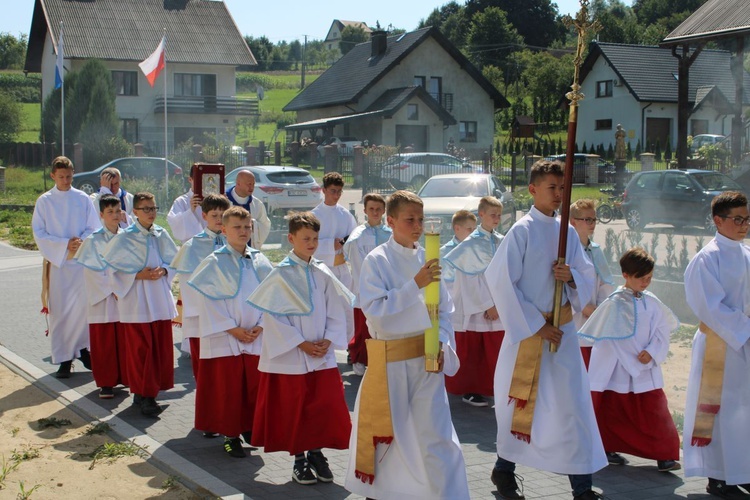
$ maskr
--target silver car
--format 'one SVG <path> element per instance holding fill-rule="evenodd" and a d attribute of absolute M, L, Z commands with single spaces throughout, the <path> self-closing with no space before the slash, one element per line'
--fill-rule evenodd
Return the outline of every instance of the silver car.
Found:
<path fill-rule="evenodd" d="M 310 209 L 315 207 L 323 200 L 322 189 L 308 171 L 301 168 L 286 166 L 243 166 L 232 171 L 225 177 L 225 189 L 228 190 L 235 185 L 237 175 L 242 169 L 252 172 L 256 180 L 254 195 L 264 202 L 270 215 L 274 212 L 285 212 L 291 209 L 295 210 Z"/>
<path fill-rule="evenodd" d="M 473 165 L 449 154 L 424 152 L 422 153 L 409 153 L 393 155 L 382 165 L 381 176 L 388 181 L 397 189 L 410 189 L 415 191 L 419 190 L 426 181 L 434 175 L 466 172 L 471 172 L 476 169 Z"/>

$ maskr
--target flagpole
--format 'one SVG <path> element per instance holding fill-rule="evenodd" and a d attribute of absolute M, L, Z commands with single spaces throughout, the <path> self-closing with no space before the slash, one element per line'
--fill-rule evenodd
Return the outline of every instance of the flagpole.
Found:
<path fill-rule="evenodd" d="M 62 138 L 61 152 L 62 156 L 65 156 L 65 116 L 64 95 L 65 97 L 64 88 L 64 66 L 59 69 L 60 73 L 60 77 L 62 81 L 61 88 L 61 140 Z M 63 20 L 60 23 L 60 31 L 59 42 L 63 42 Z M 63 44 L 58 42 L 58 51 L 63 51 Z M 62 57 L 64 62 L 64 54 Z"/>
<path fill-rule="evenodd" d="M 167 203 L 169 200 L 169 188 L 168 183 L 169 179 L 168 158 L 168 123 L 167 112 L 168 108 L 167 97 L 167 82 L 168 76 L 166 50 L 166 29 L 164 29 L 164 77 L 163 81 L 164 97 L 164 137 L 165 143 L 164 147 L 165 165 L 165 190 Z"/>

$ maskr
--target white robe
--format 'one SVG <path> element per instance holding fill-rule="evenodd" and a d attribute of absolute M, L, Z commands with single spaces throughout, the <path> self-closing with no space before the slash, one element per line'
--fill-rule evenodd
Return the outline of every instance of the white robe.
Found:
<path fill-rule="evenodd" d="M 349 268 L 346 264 L 334 266 L 335 253 L 342 253 L 343 249 L 336 251 L 334 247 L 335 239 L 347 237 L 352 233 L 357 226 L 356 220 L 352 214 L 341 205 L 329 206 L 324 203 L 319 203 L 312 211 L 320 221 L 321 225 L 318 248 L 313 256 L 324 262 L 333 272 L 336 277 L 352 291 L 352 277 Z"/>
<path fill-rule="evenodd" d="M 347 261 L 351 265 L 352 285 L 350 289 L 355 295 L 355 302 L 354 307 L 359 307 L 359 284 L 362 265 L 365 257 L 374 249 L 378 246 L 386 242 L 390 235 L 390 229 L 383 230 L 382 226 L 374 227 L 368 224 L 364 224 L 357 227 L 351 238 L 346 241 L 343 248 L 343 251 Z M 388 234 L 386 238 L 386 230 Z"/>
<path fill-rule="evenodd" d="M 350 441 L 350 456 L 345 485 L 348 490 L 359 495 L 376 498 L 423 499 L 468 499 L 469 493 L 465 463 L 460 444 L 453 427 L 443 373 L 425 373 L 424 357 L 387 363 L 388 388 L 393 424 L 394 440 L 390 445 L 378 444 L 376 450 L 376 472 L 373 484 L 368 484 L 355 477 L 359 394 L 355 403 L 353 428 Z M 371 336 L 376 339 L 391 340 L 407 338 L 422 334 L 431 324 L 424 301 L 424 290 L 420 290 L 413 279 L 424 262 L 424 250 L 420 247 L 411 249 L 401 246 L 391 238 L 387 243 L 378 247 L 366 257 L 362 268 L 360 293 L 362 310 L 366 317 Z M 440 334 L 445 360 L 445 374 L 453 375 L 458 369 L 458 359 L 453 348 L 454 343 L 450 317 L 453 307 L 450 297 L 441 284 L 440 319 Z"/>
<path fill-rule="evenodd" d="M 234 193 L 234 187 L 227 191 L 227 196 L 233 204 L 248 209 L 251 215 L 253 223 L 253 229 L 251 241 L 252 247 L 259 250 L 267 238 L 270 233 L 271 226 L 271 222 L 267 214 L 266 208 L 261 199 L 252 195 L 241 199 Z M 248 205 L 248 198 L 252 199 Z"/>
<path fill-rule="evenodd" d="M 35 241 L 43 257 L 51 263 L 49 281 L 49 330 L 52 363 L 57 364 L 77 358 L 81 349 L 89 347 L 87 315 L 87 305 L 83 268 L 77 261 L 68 258 L 67 246 L 70 238 L 76 237 L 84 239 L 101 226 L 99 215 L 87 194 L 74 188 L 64 192 L 54 188 L 41 195 L 37 201 L 32 218 L 32 228 Z"/>
<path fill-rule="evenodd" d="M 119 227 L 124 228 L 128 227 L 133 221 L 132 215 L 133 205 L 133 194 L 129 192 L 125 192 L 125 222 L 120 221 Z M 96 192 L 89 195 L 96 211 L 101 212 L 99 208 L 99 201 L 102 196 L 107 195 L 113 195 L 120 199 L 121 191 L 119 188 L 117 194 L 111 192 L 109 188 L 102 186 L 99 191 Z"/>
<path fill-rule="evenodd" d="M 606 265 L 606 260 L 600 246 L 594 243 L 590 243 L 588 247 L 584 247 L 586 257 L 593 263 L 596 271 L 596 279 L 593 293 L 591 299 L 584 307 L 589 304 L 599 306 L 615 289 L 609 269 L 599 269 L 595 262 L 600 262 Z M 582 310 L 574 310 L 573 319 L 576 327 L 579 331 L 588 318 L 583 316 Z M 578 338 L 581 346 L 591 346 L 591 343 L 582 338 Z"/>
<path fill-rule="evenodd" d="M 116 299 L 113 292 L 113 269 L 109 267 L 102 269 L 87 268 L 84 263 L 84 278 L 88 308 L 88 324 L 102 324 L 119 322 L 119 313 Z M 103 250 L 105 245 L 116 235 L 105 228 L 101 232 L 97 231 L 84 240 L 81 249 L 86 245 L 92 245 Z"/>
<path fill-rule="evenodd" d="M 451 266 L 446 265 L 443 258 L 457 245 L 461 242 L 454 236 L 452 239 L 440 248 L 440 264 L 442 269 L 441 272 L 441 280 L 444 284 L 449 294 L 453 297 L 453 288 L 455 281 L 455 269 Z"/>
<path fill-rule="evenodd" d="M 750 317 L 750 248 L 743 243 L 731 240 L 718 234 L 692 259 L 685 272 L 685 285 L 687 302 L 699 320 L 715 331 L 727 344 L 724 377 L 720 409 L 715 419 L 711 444 L 704 447 L 691 446 L 705 349 L 705 335 L 697 331 L 693 342 L 692 361 L 688 384 L 683 437 L 685 477 L 700 476 L 724 480 L 729 484 L 750 484 L 750 468 L 747 461 L 747 451 L 750 447 L 750 427 L 747 416 L 750 411 Z"/>
<path fill-rule="evenodd" d="M 548 471 L 563 474 L 590 474 L 606 466 L 607 462 L 593 409 L 588 379 L 580 352 L 573 321 L 559 327 L 564 333 L 558 352 L 549 353 L 548 343 L 544 342 L 530 444 L 515 438 L 510 431 L 514 405 L 507 404 L 510 384 L 520 342 L 536 333 L 546 323 L 543 314 L 552 312 L 554 289 L 553 264 L 556 260 L 560 226 L 559 218 L 546 216 L 534 207 L 507 232 L 485 275 L 506 331 L 495 371 L 495 408 L 498 427 L 497 454 L 506 460 Z M 592 292 L 595 270 L 584 254 L 579 239 L 573 228 L 568 227 L 566 263 L 570 266 L 577 288 L 564 285 L 563 304 L 569 299 L 574 309 L 589 301 Z"/>
<path fill-rule="evenodd" d="M 199 205 L 193 212 L 191 209 L 191 199 L 194 194 L 190 189 L 188 192 L 175 199 L 167 216 L 167 220 L 170 227 L 175 238 L 184 243 L 194 236 L 201 232 L 205 228 L 207 224 L 202 215 L 202 210 Z"/>

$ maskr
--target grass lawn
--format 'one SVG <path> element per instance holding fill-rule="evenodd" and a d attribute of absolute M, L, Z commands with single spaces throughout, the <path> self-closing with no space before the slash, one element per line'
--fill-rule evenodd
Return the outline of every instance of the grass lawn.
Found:
<path fill-rule="evenodd" d="M 41 105 L 37 103 L 22 103 L 20 104 L 22 111 L 21 124 L 21 128 L 16 138 L 16 142 L 39 142 L 40 129 Z"/>

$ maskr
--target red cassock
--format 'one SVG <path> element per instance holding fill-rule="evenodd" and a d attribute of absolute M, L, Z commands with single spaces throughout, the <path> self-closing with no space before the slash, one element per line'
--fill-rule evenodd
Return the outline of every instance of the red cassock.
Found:
<path fill-rule="evenodd" d="M 125 336 L 122 326 L 118 321 L 109 323 L 89 323 L 92 372 L 97 387 L 113 387 L 119 384 L 127 387 L 126 362 L 126 353 Z"/>
<path fill-rule="evenodd" d="M 584 363 L 587 371 L 588 371 L 592 352 L 593 347 L 589 346 L 581 346 L 580 348 Z"/>
<path fill-rule="evenodd" d="M 201 361 L 200 356 L 200 337 L 190 337 L 189 340 L 191 360 L 191 365 L 194 377 L 196 381 L 196 387 L 197 384 Z"/>
<path fill-rule="evenodd" d="M 354 335 L 348 345 L 349 356 L 351 363 L 361 363 L 367 366 L 367 359 L 366 340 L 371 338 L 366 322 L 365 316 L 360 308 L 354 308 Z"/>
<path fill-rule="evenodd" d="M 505 331 L 495 331 L 483 332 L 467 331 L 456 333 L 456 352 L 460 361 L 460 367 L 455 376 L 445 378 L 446 389 L 448 393 L 459 395 L 466 394 L 479 394 L 485 396 L 494 396 L 494 375 L 500 349 L 504 337 Z"/>
<path fill-rule="evenodd" d="M 171 389 L 174 385 L 174 351 L 172 343 L 172 320 L 158 320 L 150 323 L 120 323 L 126 338 L 126 371 L 131 393 L 146 397 L 156 397 L 159 391 Z"/>

